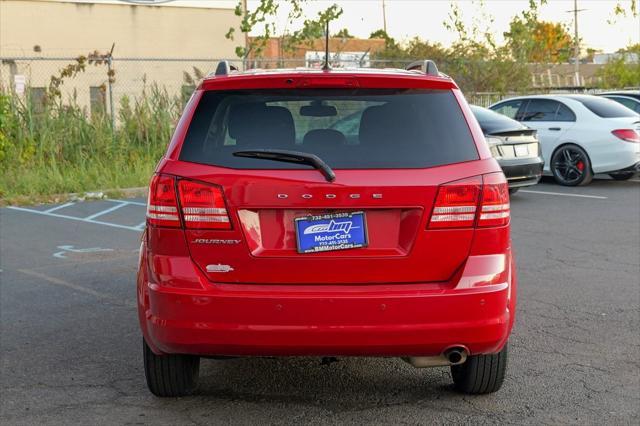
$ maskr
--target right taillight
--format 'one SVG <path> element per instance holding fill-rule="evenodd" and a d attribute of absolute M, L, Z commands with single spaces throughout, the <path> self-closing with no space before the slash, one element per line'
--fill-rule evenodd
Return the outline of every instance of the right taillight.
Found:
<path fill-rule="evenodd" d="M 615 136 L 620 139 L 629 142 L 636 143 L 640 143 L 640 134 L 636 131 L 632 129 L 617 129 L 610 132 Z"/>
<path fill-rule="evenodd" d="M 428 225 L 428 229 L 459 228 L 471 228 L 475 225 L 479 227 L 494 227 L 506 225 L 509 221 L 510 213 L 508 185 L 503 173 L 491 173 L 445 184 L 439 187 L 433 211 Z"/>
<path fill-rule="evenodd" d="M 482 181 L 480 175 L 472 178 L 453 182 L 443 185 L 439 187 L 433 212 L 430 220 L 429 227 L 431 229 L 472 227 L 475 220 L 478 201 L 482 185 Z"/>
<path fill-rule="evenodd" d="M 502 173 L 493 173 L 491 174 L 483 175 L 483 185 L 480 210 L 477 225 L 480 227 L 500 226 L 508 224 L 510 217 L 510 209 L 508 185 L 504 176 Z"/>

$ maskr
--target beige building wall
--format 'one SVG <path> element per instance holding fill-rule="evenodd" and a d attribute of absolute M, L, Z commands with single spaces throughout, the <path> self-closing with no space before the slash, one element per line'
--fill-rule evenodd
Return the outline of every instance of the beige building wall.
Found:
<path fill-rule="evenodd" d="M 230 27 L 239 25 L 239 19 L 232 8 L 151 6 L 111 2 L 98 2 L 54 0 L 0 0 L 0 80 L 5 90 L 13 85 L 15 74 L 24 75 L 29 86 L 43 87 L 48 84 L 50 77 L 70 62 L 62 60 L 4 60 L 17 57 L 36 57 L 41 58 L 86 56 L 91 52 L 107 53 L 115 42 L 113 66 L 115 71 L 114 98 L 116 105 L 122 95 L 135 96 L 152 83 L 157 83 L 178 96 L 184 83 L 183 75 L 185 71 L 193 75 L 193 65 L 206 73 L 215 69 L 215 58 L 236 58 L 235 49 L 239 42 L 227 40 L 225 36 Z M 87 65 L 87 71 L 64 83 L 63 92 L 68 96 L 75 96 L 80 104 L 89 105 L 90 87 L 105 86 L 108 80 L 106 65 L 95 66 Z M 210 59 L 210 61 L 124 61 L 123 58 L 159 58 Z"/>

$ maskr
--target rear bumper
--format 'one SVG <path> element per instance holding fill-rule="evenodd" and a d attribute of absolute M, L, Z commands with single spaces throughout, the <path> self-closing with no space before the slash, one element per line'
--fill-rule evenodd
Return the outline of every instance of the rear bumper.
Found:
<path fill-rule="evenodd" d="M 614 137 L 614 139 L 602 141 L 598 147 L 597 151 L 592 147 L 588 150 L 592 164 L 592 169 L 595 174 L 606 173 L 613 173 L 638 170 L 637 168 L 640 163 L 640 144 L 622 141 Z"/>
<path fill-rule="evenodd" d="M 216 356 L 287 356 L 291 355 L 382 356 L 419 356 L 438 355 L 451 346 L 464 346 L 472 353 L 496 353 L 505 344 L 514 321 L 516 281 L 510 255 L 471 256 L 462 270 L 451 283 L 398 284 L 362 286 L 210 284 L 194 266 L 189 273 L 181 263 L 183 278 L 186 273 L 193 274 L 192 278 L 203 285 L 199 288 L 177 288 L 175 280 L 168 285 L 149 282 L 145 268 L 141 268 L 138 280 L 139 316 L 145 339 L 156 353 L 180 353 Z"/>
<path fill-rule="evenodd" d="M 632 172 L 636 173 L 640 172 L 640 162 L 638 162 L 633 165 L 629 167 L 627 167 L 610 173 L 623 173 Z"/>
<path fill-rule="evenodd" d="M 538 183 L 542 175 L 544 161 L 542 157 L 534 157 L 536 158 L 512 160 L 506 160 L 498 161 L 507 179 L 510 188 L 524 187 L 534 185 Z"/>

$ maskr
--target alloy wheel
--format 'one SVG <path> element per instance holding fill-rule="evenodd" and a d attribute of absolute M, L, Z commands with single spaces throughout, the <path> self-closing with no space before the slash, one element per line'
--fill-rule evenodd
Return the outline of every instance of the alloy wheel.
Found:
<path fill-rule="evenodd" d="M 567 146 L 560 149 L 554 156 L 553 166 L 555 177 L 567 185 L 574 185 L 579 183 L 583 178 L 588 161 L 583 151 L 570 146 Z"/>

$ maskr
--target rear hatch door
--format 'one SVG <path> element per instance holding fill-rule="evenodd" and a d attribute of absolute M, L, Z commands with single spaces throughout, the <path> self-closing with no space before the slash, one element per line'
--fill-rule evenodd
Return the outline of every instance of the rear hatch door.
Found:
<path fill-rule="evenodd" d="M 497 169 L 493 159 L 479 161 L 476 147 L 456 97 L 451 90 L 328 90 L 298 89 L 236 92 L 206 92 L 196 112 L 178 160 L 166 162 L 162 172 L 193 180 L 218 185 L 223 191 L 230 220 L 230 230 L 185 230 L 191 255 L 196 264 L 215 282 L 287 284 L 401 283 L 443 281 L 451 277 L 467 258 L 473 235 L 473 229 L 426 230 L 439 185 Z M 255 149 L 285 149 L 316 154 L 332 167 L 337 178 L 331 183 L 309 165 L 234 156 L 239 151 Z M 359 242 L 355 248 L 304 253 L 300 246 L 301 233 L 308 231 L 305 242 L 320 245 L 326 240 L 352 234 L 349 240 Z M 333 214 L 328 221 L 312 221 Z M 303 227 L 296 228 L 296 223 L 306 220 Z"/>

